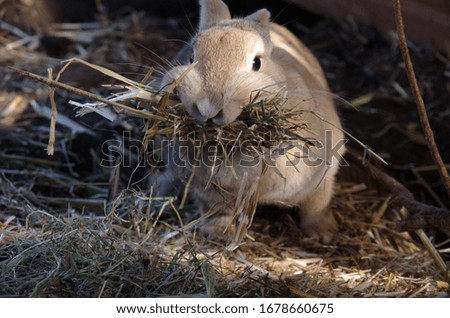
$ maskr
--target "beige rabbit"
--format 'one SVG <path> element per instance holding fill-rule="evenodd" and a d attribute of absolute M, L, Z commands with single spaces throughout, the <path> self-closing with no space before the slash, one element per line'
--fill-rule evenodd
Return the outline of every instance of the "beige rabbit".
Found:
<path fill-rule="evenodd" d="M 287 100 L 283 108 L 304 111 L 301 120 L 306 127 L 298 133 L 303 137 L 288 154 L 275 157 L 269 165 L 261 160 L 245 160 L 246 154 L 236 152 L 232 154 L 233 167 L 228 166 L 226 160 L 207 164 L 210 153 L 206 152 L 199 155 L 188 142 L 176 141 L 177 150 L 166 158 L 168 166 L 157 178 L 157 186 L 161 193 L 173 191 L 178 187 L 180 192 L 188 182 L 190 195 L 204 213 L 216 207 L 220 207 L 219 215 L 211 218 L 203 228 L 204 232 L 223 233 L 236 209 L 249 206 L 240 204 L 243 194 L 258 204 L 296 207 L 300 213 L 301 229 L 308 236 L 316 238 L 326 243 L 330 242 L 338 228 L 329 208 L 340 158 L 345 151 L 345 144 L 340 122 L 321 67 L 311 52 L 287 29 L 270 21 L 270 14 L 265 8 L 244 18 L 232 19 L 227 5 L 219 0 L 200 0 L 201 11 L 198 35 L 194 37 L 189 48 L 191 59 L 183 65 L 174 67 L 167 72 L 161 82 L 161 89 L 166 90 L 174 88 L 189 114 L 198 121 L 220 126 L 226 125 L 236 120 L 254 92 L 260 90 L 265 91 L 260 97 L 282 93 Z M 191 161 L 194 157 L 199 164 L 194 168 Z M 315 141 L 308 144 L 303 138 Z"/>

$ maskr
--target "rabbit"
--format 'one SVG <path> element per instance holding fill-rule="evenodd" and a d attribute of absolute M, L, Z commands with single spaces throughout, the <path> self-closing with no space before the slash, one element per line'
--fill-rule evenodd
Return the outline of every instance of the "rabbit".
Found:
<path fill-rule="evenodd" d="M 283 92 L 286 102 L 282 105 L 288 110 L 303 110 L 301 120 L 307 126 L 298 134 L 302 136 L 295 144 L 295 148 L 266 162 L 256 156 L 237 151 L 231 155 L 232 167 L 226 159 L 219 162 L 207 162 L 212 153 L 207 151 L 199 155 L 187 140 L 175 140 L 177 150 L 166 156 L 166 168 L 156 177 L 155 186 L 162 195 L 181 193 L 187 184 L 189 195 L 203 214 L 216 208 L 218 215 L 208 218 L 200 229 L 213 235 L 232 235 L 237 231 L 228 226 L 236 215 L 236 209 L 253 208 L 255 204 L 295 208 L 300 214 L 300 228 L 305 235 L 326 243 L 331 242 L 337 230 L 337 224 L 330 210 L 330 201 L 334 192 L 335 176 L 345 150 L 344 133 L 323 70 L 311 51 L 293 34 L 284 27 L 270 21 L 270 12 L 264 8 L 243 18 L 232 18 L 227 5 L 222 0 L 200 0 L 200 16 L 198 32 L 178 57 L 179 64 L 166 71 L 160 83 L 160 90 L 176 93 L 188 114 L 197 121 L 219 127 L 232 123 L 240 116 L 251 95 L 258 90 L 265 92 L 258 99 Z M 247 204 L 243 203 L 242 195 L 246 196 Z M 208 146 L 214 146 L 213 140 Z"/>

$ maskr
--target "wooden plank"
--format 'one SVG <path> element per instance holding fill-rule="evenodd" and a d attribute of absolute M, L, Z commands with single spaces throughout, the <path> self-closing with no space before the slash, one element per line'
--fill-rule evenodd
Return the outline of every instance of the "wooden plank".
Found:
<path fill-rule="evenodd" d="M 443 50 L 448 50 L 450 47 L 450 0 L 402 0 L 402 8 L 405 24 L 405 31 L 408 38 L 416 41 L 436 47 Z M 289 1 L 317 14 L 328 16 L 339 21 L 345 19 L 348 15 L 352 16 L 357 20 L 367 24 L 373 25 L 382 33 L 388 36 L 390 32 L 395 30 L 394 9 L 392 0 L 369 0 L 361 1 L 339 0 L 289 0 Z"/>

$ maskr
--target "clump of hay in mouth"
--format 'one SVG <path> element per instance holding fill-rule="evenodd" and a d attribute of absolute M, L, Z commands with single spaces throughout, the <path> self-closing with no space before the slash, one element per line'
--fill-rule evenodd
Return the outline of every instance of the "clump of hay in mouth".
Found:
<path fill-rule="evenodd" d="M 303 110 L 287 110 L 283 107 L 288 100 L 280 94 L 267 94 L 263 90 L 253 92 L 248 104 L 244 106 L 242 112 L 236 120 L 224 126 L 217 126 L 208 122 L 204 123 L 197 121 L 187 113 L 181 103 L 170 103 L 178 98 L 174 95 L 163 95 L 159 103 L 155 104 L 141 99 L 140 106 L 158 117 L 150 118 L 147 125 L 145 141 L 149 141 L 157 135 L 185 138 L 191 136 L 195 136 L 195 140 L 200 147 L 208 141 L 216 141 L 220 144 L 222 149 L 232 149 L 238 146 L 241 151 L 257 155 L 273 154 L 282 155 L 292 147 L 291 142 L 298 140 L 305 140 L 299 133 L 302 129 L 307 129 L 307 123 L 302 123 Z M 260 97 L 265 94 L 265 98 Z"/>

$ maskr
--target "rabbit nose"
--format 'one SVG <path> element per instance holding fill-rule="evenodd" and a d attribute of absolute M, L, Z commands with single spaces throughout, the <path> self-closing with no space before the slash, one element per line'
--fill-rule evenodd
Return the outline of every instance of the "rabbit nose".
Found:
<path fill-rule="evenodd" d="M 206 121 L 215 117 L 221 112 L 221 109 L 215 105 L 211 103 L 210 102 L 209 100 L 205 98 L 192 105 L 193 113 L 193 117 L 197 120 L 201 122 L 206 122 Z"/>

